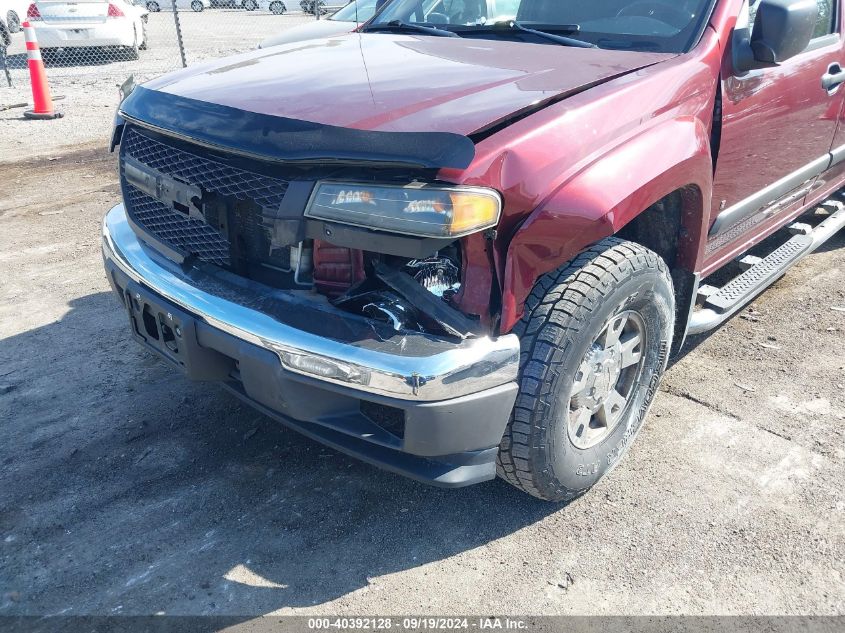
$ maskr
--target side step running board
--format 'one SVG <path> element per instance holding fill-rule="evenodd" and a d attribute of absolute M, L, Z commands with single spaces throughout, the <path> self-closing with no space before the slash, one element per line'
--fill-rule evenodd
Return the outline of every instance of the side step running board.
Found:
<path fill-rule="evenodd" d="M 691 314 L 687 333 L 691 335 L 700 334 L 719 326 L 735 314 L 744 306 L 782 277 L 785 272 L 832 237 L 845 226 L 845 204 L 832 200 L 821 205 L 825 210 L 832 211 L 831 215 L 810 231 L 801 231 L 765 258 L 757 261 L 744 272 L 720 289 L 708 288 L 704 294 L 704 306 Z"/>

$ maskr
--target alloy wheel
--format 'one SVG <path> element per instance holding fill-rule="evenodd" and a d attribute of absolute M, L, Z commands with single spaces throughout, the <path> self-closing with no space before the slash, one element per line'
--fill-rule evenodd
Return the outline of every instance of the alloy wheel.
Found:
<path fill-rule="evenodd" d="M 624 311 L 613 316 L 603 328 L 586 353 L 576 373 L 570 396 L 568 430 L 570 441 L 578 449 L 585 450 L 596 446 L 612 433 L 622 419 L 643 370 L 643 351 L 646 347 L 645 335 L 646 329 L 641 316 L 635 311 Z"/>

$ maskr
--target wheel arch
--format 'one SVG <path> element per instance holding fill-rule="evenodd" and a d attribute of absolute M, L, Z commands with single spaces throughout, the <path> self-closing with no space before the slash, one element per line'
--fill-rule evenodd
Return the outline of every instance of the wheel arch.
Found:
<path fill-rule="evenodd" d="M 530 215 L 512 237 L 508 249 L 503 279 L 501 331 L 510 331 L 521 317 L 528 294 L 541 276 L 561 266 L 592 245 L 607 237 L 637 233 L 647 242 L 648 229 L 658 229 L 663 245 L 651 240 L 658 253 L 673 260 L 667 262 L 682 293 L 678 298 L 679 310 L 684 298 L 695 290 L 685 290 L 700 265 L 700 258 L 706 238 L 713 177 L 709 127 L 695 117 L 683 117 L 657 125 L 596 161 L 562 186 Z M 651 244 L 631 239 L 650 248 Z"/>
<path fill-rule="evenodd" d="M 669 268 L 675 292 L 676 317 L 673 353 L 678 352 L 685 339 L 687 325 L 697 290 L 697 279 L 696 270 L 701 234 L 706 226 L 704 216 L 707 210 L 699 188 L 692 184 L 674 190 L 650 206 L 619 230 L 615 235 L 648 248 L 660 256 Z"/>

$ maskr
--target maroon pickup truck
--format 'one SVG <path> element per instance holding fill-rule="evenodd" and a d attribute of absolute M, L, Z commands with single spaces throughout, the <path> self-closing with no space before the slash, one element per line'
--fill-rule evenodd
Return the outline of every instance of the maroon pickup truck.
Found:
<path fill-rule="evenodd" d="M 836 196 L 845 183 L 845 46 L 840 2 L 831 0 L 391 0 L 357 33 L 269 48 L 195 66 L 126 91 L 116 121 L 111 148 L 118 148 L 123 203 L 107 213 L 102 244 L 108 277 L 129 316 L 133 336 L 196 380 L 216 381 L 266 414 L 329 446 L 403 475 L 442 486 L 461 486 L 499 477 L 537 497 L 561 502 L 585 492 L 616 465 L 640 430 L 670 356 L 688 336 L 719 326 L 845 224 L 845 206 Z"/>

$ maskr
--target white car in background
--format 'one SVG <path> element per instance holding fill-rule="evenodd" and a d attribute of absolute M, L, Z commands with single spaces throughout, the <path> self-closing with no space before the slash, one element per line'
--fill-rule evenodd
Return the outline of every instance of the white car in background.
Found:
<path fill-rule="evenodd" d="M 177 10 L 184 11 L 189 9 L 195 12 L 201 12 L 206 9 L 211 8 L 212 4 L 211 0 L 176 0 L 176 6 Z M 150 12 L 171 11 L 173 6 L 172 0 L 148 0 L 144 3 Z"/>
<path fill-rule="evenodd" d="M 376 10 L 377 0 L 354 0 L 332 15 L 325 19 L 317 20 L 287 29 L 283 32 L 263 40 L 258 47 L 263 49 L 268 47 L 311 39 L 323 38 L 351 32 L 360 25 L 372 18 Z"/>
<path fill-rule="evenodd" d="M 249 11 L 262 10 L 267 10 L 278 15 L 284 14 L 287 10 L 287 4 L 285 0 L 235 0 L 234 6 L 242 8 Z"/>
<path fill-rule="evenodd" d="M 11 33 L 15 33 L 21 31 L 21 24 L 25 21 L 28 8 L 30 4 L 31 0 L 0 0 L 0 18 L 5 22 L 7 30 Z"/>
<path fill-rule="evenodd" d="M 117 48 L 123 50 L 129 59 L 137 59 L 138 51 L 147 48 L 146 27 L 148 10 L 125 0 L 36 0 L 28 9 L 27 18 L 36 31 L 38 41 L 45 63 L 52 61 L 58 49 L 99 48 Z"/>

